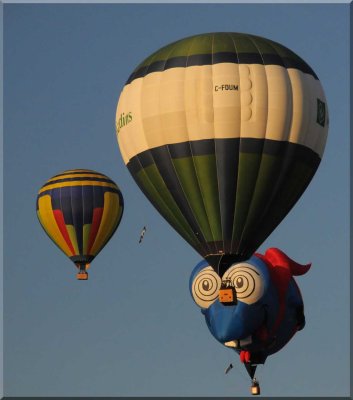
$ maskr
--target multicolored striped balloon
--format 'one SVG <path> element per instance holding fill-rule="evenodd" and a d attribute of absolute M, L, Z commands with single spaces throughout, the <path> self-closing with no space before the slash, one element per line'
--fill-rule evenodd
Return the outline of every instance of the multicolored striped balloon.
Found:
<path fill-rule="evenodd" d="M 261 37 L 239 33 L 209 33 L 182 39 L 159 50 L 142 62 L 129 77 L 120 95 L 116 115 L 116 129 L 119 146 L 124 161 L 139 187 L 165 219 L 216 269 L 225 260 L 239 261 L 249 258 L 284 218 L 298 200 L 315 174 L 323 154 L 328 130 L 328 111 L 325 96 L 318 77 L 308 64 L 286 47 Z"/>
<path fill-rule="evenodd" d="M 92 261 L 109 240 L 116 230 L 122 217 L 124 204 L 122 194 L 117 185 L 109 178 L 101 173 L 84 169 L 76 169 L 66 171 L 54 176 L 45 183 L 39 191 L 37 199 L 37 214 L 42 227 L 53 241 L 75 264 L 79 268 L 78 279 L 87 279 L 88 275 L 86 271 Z"/>

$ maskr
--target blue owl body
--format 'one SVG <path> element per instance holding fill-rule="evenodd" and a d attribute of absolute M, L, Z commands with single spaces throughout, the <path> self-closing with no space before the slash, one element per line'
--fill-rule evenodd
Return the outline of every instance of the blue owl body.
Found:
<path fill-rule="evenodd" d="M 301 275 L 309 269 L 311 265 L 299 265 L 278 249 L 271 248 L 264 255 L 255 254 L 248 260 L 230 265 L 221 278 L 205 261 L 200 262 L 192 272 L 189 284 L 191 295 L 205 317 L 206 323 L 212 335 L 222 344 L 235 350 L 240 356 L 240 360 L 246 364 L 254 366 L 264 363 L 267 357 L 283 348 L 298 330 L 302 329 L 305 324 L 303 300 L 299 289 L 292 275 Z M 219 297 L 220 288 L 224 280 L 229 280 L 234 286 L 236 294 L 235 304 L 229 306 L 222 303 Z"/>

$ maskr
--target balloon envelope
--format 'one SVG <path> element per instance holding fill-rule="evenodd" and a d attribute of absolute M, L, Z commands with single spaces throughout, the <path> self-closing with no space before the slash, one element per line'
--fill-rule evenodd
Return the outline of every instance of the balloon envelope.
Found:
<path fill-rule="evenodd" d="M 58 247 L 78 266 L 89 264 L 107 243 L 119 225 L 122 215 L 124 206 L 121 192 L 117 185 L 109 178 L 101 173 L 84 169 L 76 169 L 62 172 L 48 180 L 39 191 L 37 199 L 37 214 L 42 227 Z"/>
<path fill-rule="evenodd" d="M 269 248 L 264 255 L 257 253 L 247 260 L 232 264 L 221 278 L 205 260 L 199 263 L 192 272 L 189 283 L 190 293 L 195 303 L 200 307 L 207 326 L 214 338 L 224 345 L 236 351 L 240 356 L 240 360 L 245 366 L 252 379 L 258 364 L 264 364 L 267 357 L 281 350 L 293 337 L 296 333 L 304 328 L 305 324 L 304 305 L 302 295 L 294 277 L 307 273 L 312 264 L 299 264 L 277 248 Z M 231 304 L 221 295 L 224 281 L 229 281 L 234 288 L 236 301 Z"/>
<path fill-rule="evenodd" d="M 178 231 L 180 235 L 214 267 L 218 268 L 221 259 L 242 260 L 250 257 L 282 220 L 298 200 L 312 179 L 322 158 L 328 130 L 328 112 L 324 92 L 316 74 L 302 59 L 286 47 L 267 39 L 247 34 L 235 33 L 209 33 L 182 39 L 159 50 L 143 61 L 130 75 L 120 95 L 116 115 L 116 129 L 119 146 L 124 161 L 139 187 L 164 218 Z"/>

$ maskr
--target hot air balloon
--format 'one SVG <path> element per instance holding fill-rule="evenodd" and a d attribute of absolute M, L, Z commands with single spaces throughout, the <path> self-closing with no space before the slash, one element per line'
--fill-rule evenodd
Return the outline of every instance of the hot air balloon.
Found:
<path fill-rule="evenodd" d="M 316 172 L 323 154 L 328 130 L 328 109 L 323 89 L 317 76 L 307 63 L 289 49 L 271 40 L 249 34 L 235 33 L 208 33 L 185 38 L 158 50 L 137 66 L 128 79 L 119 98 L 116 114 L 116 134 L 123 160 L 139 187 L 159 212 L 184 239 L 221 275 L 231 263 L 248 259 L 286 216 L 304 192 Z"/>
<path fill-rule="evenodd" d="M 76 169 L 63 172 L 50 178 L 40 189 L 37 198 L 37 216 L 44 230 L 57 246 L 72 260 L 79 270 L 76 277 L 80 280 L 88 280 L 87 270 L 92 261 L 107 243 L 116 230 L 122 217 L 124 204 L 122 194 L 117 185 L 108 177 L 98 172 L 84 169 Z"/>
<path fill-rule="evenodd" d="M 237 352 L 249 375 L 252 380 L 251 393 L 255 395 L 261 394 L 259 383 L 255 378 L 255 373 L 258 365 L 265 363 L 267 357 L 280 351 L 293 337 L 296 333 L 305 327 L 304 305 L 301 293 L 293 276 L 304 275 L 310 268 L 311 264 L 302 265 L 289 258 L 284 252 L 276 248 L 269 248 L 264 255 L 256 253 L 247 260 L 230 265 L 221 278 L 205 260 L 201 261 L 194 269 L 190 277 L 189 288 L 193 299 L 200 308 L 210 332 L 221 344 Z M 229 282 L 230 286 L 224 286 L 224 282 Z M 226 373 L 232 368 L 228 366 Z"/>

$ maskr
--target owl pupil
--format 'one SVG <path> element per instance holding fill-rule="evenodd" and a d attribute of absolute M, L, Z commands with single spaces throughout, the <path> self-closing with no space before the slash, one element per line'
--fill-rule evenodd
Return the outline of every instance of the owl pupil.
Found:
<path fill-rule="evenodd" d="M 202 284 L 202 286 L 205 291 L 209 290 L 209 282 L 208 281 L 204 281 Z"/>
<path fill-rule="evenodd" d="M 243 286 L 244 282 L 243 283 L 243 278 L 239 277 L 238 277 L 236 281 L 236 285 L 239 289 L 240 288 Z"/>

